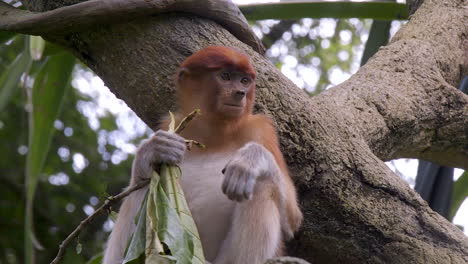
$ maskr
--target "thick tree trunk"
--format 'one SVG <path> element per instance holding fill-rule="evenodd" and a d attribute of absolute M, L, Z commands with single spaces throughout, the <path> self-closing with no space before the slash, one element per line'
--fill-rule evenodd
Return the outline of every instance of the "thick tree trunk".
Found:
<path fill-rule="evenodd" d="M 233 46 L 245 51 L 253 60 L 258 73 L 256 110 L 270 115 L 276 122 L 281 138 L 281 145 L 300 192 L 305 221 L 295 240 L 289 244 L 289 254 L 317 263 L 468 263 L 468 240 L 460 230 L 433 211 L 406 183 L 388 169 L 383 161 L 403 157 L 424 159 L 440 164 L 468 169 L 468 96 L 453 88 L 468 71 L 467 52 L 468 21 L 463 0 L 426 0 L 407 25 L 397 34 L 389 45 L 383 48 L 349 80 L 310 99 L 268 61 L 214 22 L 185 14 L 171 14 L 142 18 L 127 24 L 107 25 L 91 31 L 48 38 L 66 46 L 101 77 L 112 91 L 129 105 L 148 125 L 155 127 L 160 116 L 173 107 L 174 86 L 172 80 L 176 68 L 185 57 L 208 45 L 220 45 Z"/>

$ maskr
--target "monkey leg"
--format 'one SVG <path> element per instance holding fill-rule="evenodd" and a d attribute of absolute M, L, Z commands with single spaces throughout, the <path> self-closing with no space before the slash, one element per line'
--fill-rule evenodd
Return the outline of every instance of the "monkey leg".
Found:
<path fill-rule="evenodd" d="M 263 264 L 266 259 L 277 256 L 282 251 L 282 244 L 280 215 L 272 184 L 259 181 L 255 187 L 255 193 L 252 200 L 248 200 L 236 204 L 234 211 L 230 229 L 213 264 Z"/>

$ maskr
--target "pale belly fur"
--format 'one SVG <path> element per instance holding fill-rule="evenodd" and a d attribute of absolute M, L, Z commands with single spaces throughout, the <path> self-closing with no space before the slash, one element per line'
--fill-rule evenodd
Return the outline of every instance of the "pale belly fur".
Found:
<path fill-rule="evenodd" d="M 221 172 L 234 153 L 198 154 L 196 157 L 187 152 L 181 165 L 182 173 L 182 177 L 180 183 L 184 192 L 193 217 L 198 229 L 203 247 L 205 256 L 208 261 L 213 261 L 227 234 L 230 225 L 230 221 L 233 211 L 235 203 L 227 198 L 220 188 L 224 177 Z"/>

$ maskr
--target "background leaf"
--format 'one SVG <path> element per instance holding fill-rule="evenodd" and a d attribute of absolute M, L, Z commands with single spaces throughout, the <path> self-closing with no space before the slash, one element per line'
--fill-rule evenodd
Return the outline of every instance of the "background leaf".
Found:
<path fill-rule="evenodd" d="M 101 254 L 98 255 L 89 260 L 86 264 L 101 264 L 103 259 L 103 255 Z"/>
<path fill-rule="evenodd" d="M 1 112 L 10 100 L 16 88 L 19 87 L 19 83 L 22 75 L 27 72 L 31 65 L 32 60 L 29 51 L 26 47 L 7 68 L 0 76 L 0 110 Z M 28 39 L 26 38 L 25 42 L 25 46 L 27 45 Z"/>
<path fill-rule="evenodd" d="M 34 250 L 32 244 L 34 239 L 33 222 L 33 204 L 35 191 L 48 151 L 53 131 L 53 124 L 58 115 L 60 107 L 66 91 L 69 86 L 69 82 L 75 61 L 75 58 L 67 53 L 61 53 L 50 57 L 42 67 L 37 75 L 33 86 L 31 98 L 32 107 L 32 111 L 29 116 L 29 143 L 26 165 L 26 203 L 25 226 L 25 257 L 28 264 L 34 262 Z"/>
<path fill-rule="evenodd" d="M 45 46 L 45 40 L 41 38 L 43 37 L 37 36 L 30 36 L 30 53 L 33 60 L 40 60 L 42 57 Z"/>

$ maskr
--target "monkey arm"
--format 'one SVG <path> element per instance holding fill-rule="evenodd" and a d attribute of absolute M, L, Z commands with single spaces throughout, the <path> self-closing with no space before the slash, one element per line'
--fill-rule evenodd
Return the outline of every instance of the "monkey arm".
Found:
<path fill-rule="evenodd" d="M 263 263 L 268 258 L 282 255 L 282 240 L 292 236 L 292 230 L 289 223 L 288 206 L 288 195 L 286 179 L 277 163 L 273 154 L 261 144 L 251 141 L 238 150 L 234 156 L 228 163 L 223 171 L 225 176 L 222 186 L 223 192 L 232 200 L 238 201 L 235 206 L 230 229 L 213 263 L 218 264 L 239 263 L 253 263 L 258 264 Z"/>
<path fill-rule="evenodd" d="M 282 227 L 284 235 L 287 240 L 292 238 L 294 234 L 299 228 L 302 222 L 303 216 L 298 204 L 297 197 L 296 189 L 292 180 L 289 175 L 287 167 L 282 154 L 280 151 L 278 146 L 275 146 L 276 150 L 271 151 L 279 167 L 281 172 L 281 176 L 283 180 L 283 184 L 285 185 L 285 211 L 286 211 L 283 215 L 287 217 L 286 221 L 284 221 Z"/>
<path fill-rule="evenodd" d="M 263 145 L 273 156 L 275 161 L 281 172 L 280 176 L 282 177 L 282 184 L 284 184 L 285 196 L 285 213 L 282 214 L 283 217 L 287 217 L 285 221 L 282 221 L 282 228 L 286 239 L 291 239 L 293 235 L 299 228 L 303 220 L 303 216 L 298 204 L 296 189 L 292 180 L 289 174 L 287 165 L 285 161 L 282 153 L 279 147 L 279 142 L 275 127 L 270 119 L 262 115 L 255 115 L 256 119 L 255 122 L 258 126 L 257 130 L 260 130 L 262 134 L 261 138 L 256 139 L 256 141 Z"/>
<path fill-rule="evenodd" d="M 273 153 L 261 144 L 254 142 L 248 142 L 245 146 L 238 150 L 232 160 L 228 163 L 223 171 L 225 176 L 222 186 L 222 190 L 231 200 L 235 200 L 241 202 L 247 199 L 250 200 L 255 199 L 255 191 L 258 184 L 267 185 L 272 182 L 273 189 L 272 196 L 276 202 L 282 221 L 282 229 L 286 239 L 291 238 L 300 225 L 302 218 L 302 214 L 297 204 L 295 189 L 293 184 L 287 173 L 287 170 L 283 171 L 280 166 L 281 162 L 285 165 L 281 155 L 278 160 Z M 278 149 L 277 154 L 281 154 Z"/>
<path fill-rule="evenodd" d="M 294 232 L 298 230 L 302 222 L 303 217 L 300 209 L 298 205 L 297 198 L 296 190 L 293 182 L 288 172 L 287 166 L 285 162 L 282 154 L 277 144 L 268 144 L 268 142 L 263 142 L 267 144 L 264 144 L 265 148 L 272 154 L 275 163 L 279 169 L 279 178 L 281 179 L 278 183 L 284 187 L 282 188 L 284 200 L 282 204 L 283 208 L 281 208 L 282 225 L 283 234 L 287 240 L 293 238 Z"/>

